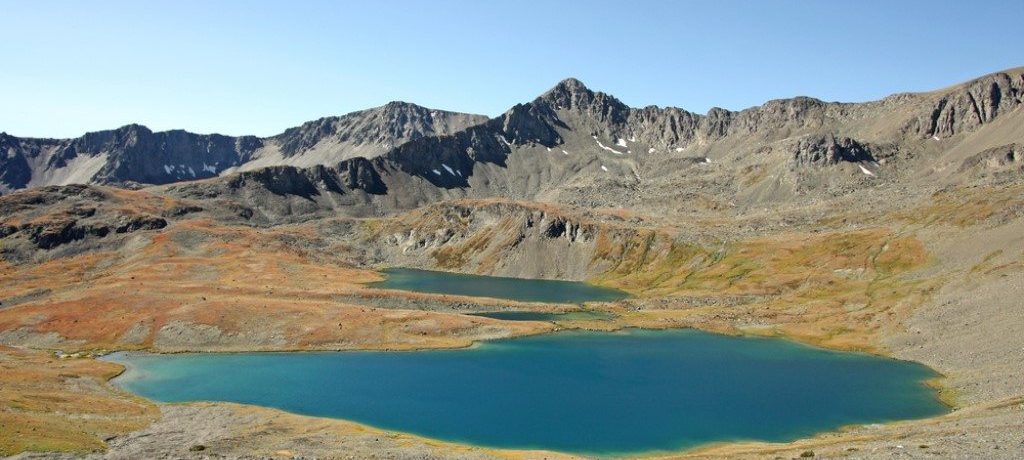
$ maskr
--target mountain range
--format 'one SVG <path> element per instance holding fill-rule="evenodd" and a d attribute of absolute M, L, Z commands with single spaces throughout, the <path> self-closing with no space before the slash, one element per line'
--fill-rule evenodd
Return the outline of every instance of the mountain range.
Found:
<path fill-rule="evenodd" d="M 611 95 L 593 91 L 576 79 L 566 79 L 529 103 L 518 104 L 496 118 L 434 110 L 402 102 L 305 123 L 273 137 L 202 135 L 179 130 L 155 132 L 137 124 L 71 139 L 18 138 L 0 132 L 0 191 L 76 183 L 111 184 L 136 188 L 148 185 L 180 184 L 176 191 L 185 196 L 249 193 L 238 189 L 256 187 L 315 201 L 334 195 L 329 206 L 369 210 L 408 208 L 445 198 L 497 196 L 558 201 L 578 205 L 629 206 L 670 197 L 698 175 L 712 182 L 681 193 L 712 192 L 732 205 L 790 201 L 810 191 L 841 191 L 909 175 L 943 175 L 966 168 L 968 157 L 992 149 L 1010 150 L 1009 165 L 1018 159 L 1024 77 L 1020 68 L 999 72 L 941 90 L 899 94 L 868 103 L 826 102 L 806 97 L 776 100 L 738 112 L 715 108 L 703 115 L 672 107 L 630 108 Z M 937 165 L 960 161 L 954 169 Z M 974 158 L 971 164 L 990 164 Z"/>

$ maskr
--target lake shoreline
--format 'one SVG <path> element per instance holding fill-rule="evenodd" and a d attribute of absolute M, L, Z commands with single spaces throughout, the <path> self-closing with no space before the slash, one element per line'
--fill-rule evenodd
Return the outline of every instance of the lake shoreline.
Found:
<path fill-rule="evenodd" d="M 889 357 L 883 358 L 865 353 L 854 353 L 831 350 L 783 339 L 768 339 L 763 337 L 749 336 L 743 338 L 753 340 L 765 340 L 780 341 L 779 343 L 796 351 L 803 350 L 814 353 L 823 353 L 840 355 L 859 356 L 864 358 L 881 359 L 895 363 L 906 364 L 912 364 L 923 369 L 927 369 L 932 373 L 933 371 L 918 363 L 912 363 Z M 722 440 L 709 443 L 703 443 L 681 449 L 661 449 L 638 451 L 631 451 L 627 453 L 601 452 L 583 453 L 582 455 L 610 455 L 619 456 L 626 455 L 630 456 L 641 455 L 647 456 L 652 455 L 662 455 L 674 452 L 681 453 L 707 448 L 711 444 L 721 444 Z M 388 428 L 383 428 L 371 423 L 356 421 L 343 417 L 331 417 L 326 418 L 336 420 L 343 420 L 354 423 L 365 424 L 374 428 L 390 432 L 397 432 L 432 439 L 439 439 L 413 430 L 396 430 Z M 594 337 L 591 331 L 577 330 L 564 330 L 547 334 L 545 336 L 564 335 L 554 340 L 570 340 L 573 334 L 580 334 L 584 337 Z M 268 410 L 280 411 L 299 417 L 306 417 L 323 418 L 323 415 L 316 415 L 290 411 L 286 409 L 257 405 L 257 407 L 263 407 Z M 487 449 L 509 449 L 504 447 L 478 443 L 466 442 L 454 440 L 439 440 L 439 442 L 454 442 Z M 811 437 L 844 430 L 850 425 L 863 425 L 863 423 L 845 424 L 835 428 L 828 428 L 818 431 Z M 915 417 L 897 417 L 892 419 L 882 420 L 872 424 L 885 423 L 897 423 L 909 420 L 923 420 L 923 418 Z M 693 329 L 688 329 L 694 332 L 721 339 L 729 336 L 712 332 L 708 333 Z M 328 355 L 336 352 L 325 350 L 313 351 L 305 350 L 302 354 L 321 354 Z M 629 328 L 626 330 L 640 333 L 653 332 L 667 332 L 665 331 L 654 331 L 635 328 Z M 115 360 L 103 359 L 105 361 L 125 365 L 127 360 L 130 365 L 130 359 L 119 359 Z M 268 354 L 281 354 L 277 352 L 251 352 L 247 353 L 254 356 Z M 728 444 L 739 442 L 755 442 L 748 439 L 738 439 L 734 441 L 724 441 Z M 522 338 L 499 339 L 498 342 L 514 342 Z M 110 381 L 116 386 L 126 390 L 128 389 L 114 379 Z M 144 355 L 150 353 L 135 351 L 126 352 L 132 354 L 140 353 Z M 223 354 L 221 353 L 194 353 L 198 355 Z M 941 403 L 936 392 L 932 394 L 936 401 Z M 366 350 L 373 353 L 381 353 L 381 350 Z M 222 353 L 226 356 L 236 355 L 239 353 Z M 187 403 L 157 403 L 161 404 L 189 404 Z M 803 435 L 791 439 L 804 439 Z M 572 455 L 580 455 L 579 453 L 566 452 Z M 753 343 L 748 343 L 743 346 L 753 346 Z M 662 337 L 657 334 L 653 337 Z M 923 385 L 924 381 L 917 382 Z M 512 446 L 513 450 L 519 449 Z M 678 332 L 686 332 L 684 329 Z M 152 354 L 158 356 L 162 354 Z M 949 408 L 943 405 L 948 410 Z"/>

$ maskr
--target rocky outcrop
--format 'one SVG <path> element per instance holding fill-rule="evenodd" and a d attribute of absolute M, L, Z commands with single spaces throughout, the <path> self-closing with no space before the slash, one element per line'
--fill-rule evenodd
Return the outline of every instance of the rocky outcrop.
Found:
<path fill-rule="evenodd" d="M 111 217 L 110 223 L 98 222 L 85 223 L 79 220 L 80 216 L 73 212 L 69 212 L 62 215 L 53 216 L 49 219 L 31 222 L 13 228 L 7 235 L 14 235 L 22 231 L 39 249 L 49 249 L 83 239 L 90 236 L 99 237 L 104 237 L 112 233 L 129 233 L 141 230 L 155 230 L 163 228 L 167 225 L 167 221 L 159 217 L 146 215 L 122 214 Z"/>
<path fill-rule="evenodd" d="M 129 198 L 130 204 L 123 203 L 123 198 L 94 186 L 78 185 L 44 187 L 10 194 L 0 198 L 0 238 L 4 239 L 0 249 L 0 256 L 8 260 L 16 261 L 31 258 L 36 251 L 64 250 L 68 246 L 80 248 L 90 247 L 94 248 L 104 245 L 117 246 L 118 237 L 143 231 L 160 230 L 169 225 L 168 215 L 183 216 L 201 210 L 198 206 L 171 202 L 147 195 L 148 204 Z M 158 209 L 167 203 L 171 206 Z M 77 249 L 69 249 L 72 254 Z"/>
<path fill-rule="evenodd" d="M 580 217 L 522 204 L 507 202 L 481 203 L 475 202 L 455 202 L 434 205 L 404 216 L 385 230 L 381 236 L 384 244 L 398 248 L 404 253 L 427 250 L 435 250 L 447 246 L 457 246 L 472 240 L 481 233 L 488 233 L 487 241 L 503 241 L 513 246 L 528 237 L 552 240 L 561 239 L 568 243 L 589 242 L 595 237 L 597 226 L 592 222 L 588 222 Z"/>
<path fill-rule="evenodd" d="M 1024 176 L 1024 144 L 1012 143 L 1006 145 L 990 148 L 964 159 L 957 172 L 963 175 L 968 175 L 973 178 L 983 178 L 1017 180 Z"/>
<path fill-rule="evenodd" d="M 339 164 L 338 172 L 344 185 L 349 189 L 360 189 L 368 193 L 378 195 L 387 193 L 387 187 L 370 161 L 364 158 L 356 158 Z"/>
<path fill-rule="evenodd" d="M 934 104 L 915 119 L 918 134 L 923 137 L 946 137 L 973 130 L 983 124 L 991 122 L 999 115 L 1020 106 L 1024 100 L 1024 73 L 999 72 L 974 80 L 943 94 L 936 95 Z"/>
<path fill-rule="evenodd" d="M 142 230 L 157 230 L 167 226 L 167 221 L 161 217 L 144 214 L 119 212 L 105 213 L 101 216 L 96 217 L 96 208 L 92 207 L 75 206 L 70 209 L 50 213 L 26 222 L 0 224 L 0 237 L 8 237 L 17 238 L 23 235 L 35 248 L 47 250 L 91 237 L 102 238 L 114 233 L 119 234 L 131 233 Z"/>
<path fill-rule="evenodd" d="M 426 268 L 441 267 L 454 270 L 515 276 L 581 279 L 604 266 L 601 260 L 595 264 L 594 255 L 602 241 L 627 238 L 628 230 L 601 219 L 592 219 L 583 214 L 542 205 L 495 200 L 447 202 L 422 208 L 406 214 L 382 227 L 368 237 L 368 246 L 382 248 L 389 262 Z M 553 261 L 545 264 L 520 264 L 519 257 L 526 257 Z M 430 260 L 435 265 L 423 264 Z"/>
<path fill-rule="evenodd" d="M 277 195 L 291 195 L 308 198 L 325 193 L 345 194 L 352 190 L 359 189 L 372 194 L 386 193 L 387 188 L 368 160 L 361 158 L 357 158 L 342 163 L 336 168 L 317 166 L 310 168 L 298 168 L 291 166 L 278 166 L 243 172 L 227 177 L 226 186 L 233 189 L 258 188 Z"/>
<path fill-rule="evenodd" d="M 320 166 L 304 169 L 288 166 L 267 167 L 254 171 L 244 172 L 231 176 L 227 183 L 228 187 L 235 188 L 258 187 L 277 195 L 293 195 L 306 198 L 318 195 L 323 191 L 341 193 L 345 191 L 327 168 Z"/>
<path fill-rule="evenodd" d="M 829 166 L 844 162 L 854 163 L 861 162 L 874 162 L 875 159 L 867 147 L 848 137 L 837 138 L 829 134 L 828 136 L 813 136 L 801 139 L 790 146 L 789 151 L 791 158 L 791 166 Z"/>
<path fill-rule="evenodd" d="M 547 106 L 531 104 L 518 104 L 508 111 L 501 119 L 501 132 L 508 143 L 517 144 L 537 143 L 548 147 L 552 147 L 562 143 L 562 139 L 555 129 L 556 124 L 565 127 L 558 119 L 557 114 Z"/>
<path fill-rule="evenodd" d="M 106 199 L 107 195 L 95 188 L 80 184 L 76 184 L 63 187 L 52 186 L 9 195 L 0 198 L 0 219 L 9 220 L 20 213 L 36 209 L 40 209 L 64 202 L 98 201 Z"/>

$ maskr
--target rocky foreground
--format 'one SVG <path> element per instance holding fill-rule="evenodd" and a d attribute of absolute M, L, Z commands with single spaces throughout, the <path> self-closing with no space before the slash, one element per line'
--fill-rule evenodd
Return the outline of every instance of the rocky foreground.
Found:
<path fill-rule="evenodd" d="M 413 134 L 392 149 L 326 166 L 277 166 L 164 185 L 84 184 L 27 188 L 0 197 L 0 453 L 28 457 L 92 456 L 97 458 L 266 457 L 509 457 L 554 458 L 557 453 L 497 451 L 456 445 L 339 422 L 223 403 L 157 405 L 118 391 L 106 381 L 120 370 L 91 356 L 111 350 L 190 351 L 398 349 L 468 346 L 475 341 L 547 332 L 558 328 L 691 327 L 729 334 L 777 335 L 833 349 L 860 350 L 924 363 L 945 375 L 935 383 L 954 412 L 929 420 L 862 426 L 786 444 L 736 443 L 655 457 L 904 457 L 1021 458 L 1024 454 L 1024 246 L 1024 77 L 1019 68 L 935 92 L 898 95 L 868 104 L 827 103 L 804 98 L 769 103 L 746 111 L 696 115 L 677 109 L 629 108 L 572 80 L 496 119 L 441 135 Z M 616 313 L 613 322 L 509 322 L 464 314 L 505 309 L 555 311 L 572 307 L 369 289 L 383 266 L 405 266 L 473 273 L 582 280 L 631 292 L 631 299 L 587 306 Z"/>

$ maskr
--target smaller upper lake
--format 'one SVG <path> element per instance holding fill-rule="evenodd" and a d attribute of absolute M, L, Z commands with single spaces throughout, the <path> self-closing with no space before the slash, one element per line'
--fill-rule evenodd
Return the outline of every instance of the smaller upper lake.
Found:
<path fill-rule="evenodd" d="M 580 282 L 483 276 L 402 268 L 391 268 L 383 270 L 387 280 L 370 284 L 371 287 L 432 293 L 506 299 L 525 302 L 570 303 L 579 303 L 591 301 L 615 301 L 629 296 L 624 292 Z"/>

